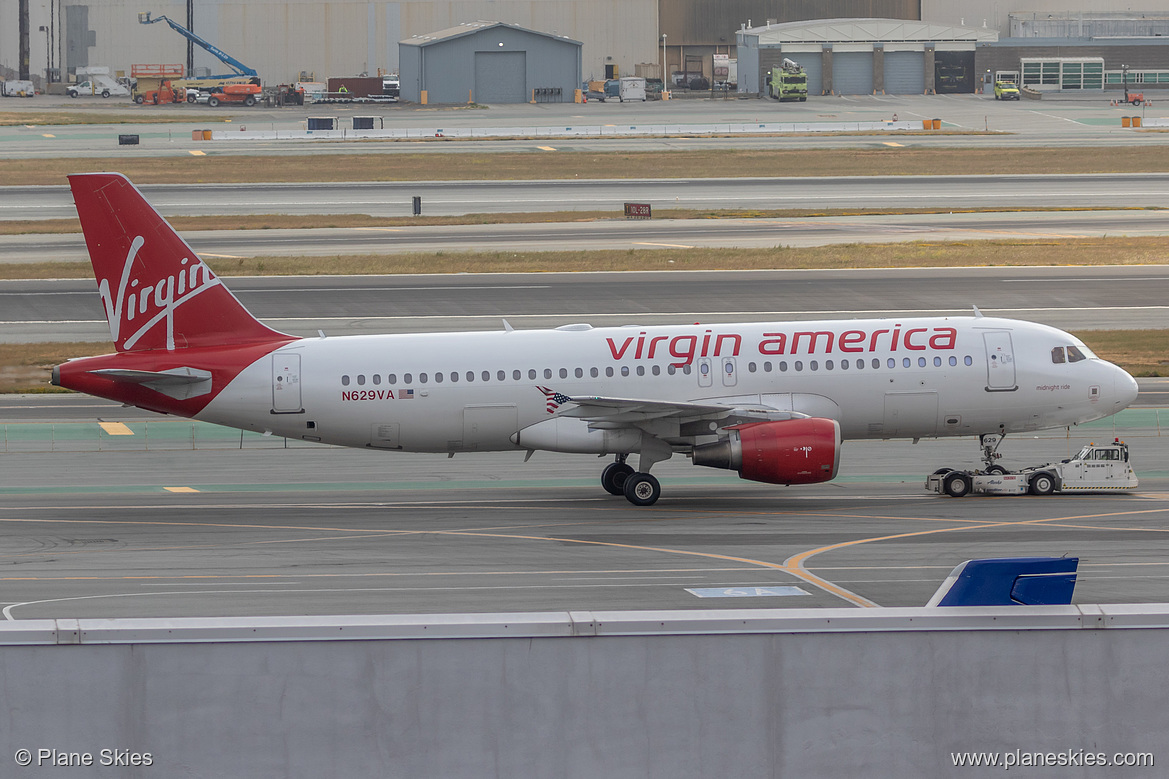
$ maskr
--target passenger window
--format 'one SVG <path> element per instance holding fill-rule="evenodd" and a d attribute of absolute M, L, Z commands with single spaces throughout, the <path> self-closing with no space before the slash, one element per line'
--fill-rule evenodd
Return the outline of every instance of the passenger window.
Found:
<path fill-rule="evenodd" d="M 441 372 L 437 372 L 434 377 L 436 383 L 441 383 L 443 380 L 443 373 Z"/>
<path fill-rule="evenodd" d="M 611 367 L 606 367 L 605 371 L 606 377 L 613 377 L 614 375 L 614 369 Z"/>
<path fill-rule="evenodd" d="M 357 386 L 364 386 L 366 380 L 365 375 L 359 374 L 357 377 Z"/>
<path fill-rule="evenodd" d="M 549 368 L 544 368 L 543 374 L 545 379 L 551 379 L 553 376 L 553 371 Z"/>
<path fill-rule="evenodd" d="M 558 374 L 559 372 L 559 378 L 564 379 L 568 377 L 568 372 L 566 368 L 560 368 Z"/>
<path fill-rule="evenodd" d="M 803 365 L 802 361 L 795 361 L 794 366 L 795 371 L 799 372 L 803 370 Z"/>
<path fill-rule="evenodd" d="M 816 360 L 812 360 L 811 362 L 810 360 L 809 366 L 811 371 L 817 371 L 819 366 L 818 367 L 818 362 Z"/>
<path fill-rule="evenodd" d="M 907 368 L 911 367 L 911 359 L 907 357 L 903 359 L 903 367 Z"/>
<path fill-rule="evenodd" d="M 877 358 L 873 358 L 872 361 L 872 368 L 875 369 L 879 369 L 881 365 L 880 360 Z"/>
<path fill-rule="evenodd" d="M 918 366 L 921 367 L 926 367 L 926 358 L 922 357 L 918 357 Z"/>
<path fill-rule="evenodd" d="M 482 380 L 486 382 L 486 381 L 490 381 L 490 372 L 485 370 L 483 370 L 481 376 Z"/>
<path fill-rule="evenodd" d="M 935 367 L 939 367 L 942 365 L 942 361 L 940 356 L 935 356 L 933 360 L 933 363 Z"/>
<path fill-rule="evenodd" d="M 502 370 L 497 370 L 497 381 L 504 381 L 506 378 L 506 373 Z"/>
<path fill-rule="evenodd" d="M 682 366 L 683 373 L 688 376 L 692 373 L 692 369 L 691 364 L 687 363 Z"/>
<path fill-rule="evenodd" d="M 1087 359 L 1086 355 L 1075 345 L 1067 346 L 1068 362 L 1073 363 Z"/>
<path fill-rule="evenodd" d="M 347 375 L 342 375 L 341 380 L 342 386 L 350 386 L 350 377 Z"/>
<path fill-rule="evenodd" d="M 833 370 L 834 366 L 834 362 L 831 360 L 827 360 L 825 363 L 825 369 L 828 370 Z"/>
<path fill-rule="evenodd" d="M 473 382 L 475 378 L 475 375 L 473 371 L 467 371 L 465 375 L 468 382 Z"/>
<path fill-rule="evenodd" d="M 967 367 L 972 365 L 972 357 L 968 355 L 964 357 L 964 363 Z"/>
<path fill-rule="evenodd" d="M 373 385 L 381 385 L 381 378 L 380 374 L 375 374 L 371 377 Z"/>
<path fill-rule="evenodd" d="M 773 368 L 772 362 L 766 360 L 763 364 L 763 368 L 764 372 L 771 372 Z"/>
<path fill-rule="evenodd" d="M 652 368 L 652 373 L 655 377 L 656 376 L 660 375 L 661 370 L 659 365 L 653 365 Z"/>
<path fill-rule="evenodd" d="M 391 373 L 387 378 L 387 383 L 392 384 L 397 384 L 397 379 L 396 375 Z"/>
<path fill-rule="evenodd" d="M 450 381 L 455 384 L 459 379 L 459 373 L 453 370 L 450 374 Z"/>
<path fill-rule="evenodd" d="M 956 356 L 950 356 L 948 360 L 949 365 L 952 366 L 956 366 L 957 364 L 957 360 Z"/>
<path fill-rule="evenodd" d="M 574 374 L 575 378 L 579 378 L 578 379 L 583 377 L 583 369 L 578 367 L 574 370 Z"/>
<path fill-rule="evenodd" d="M 896 367 L 896 362 L 894 358 L 888 358 L 887 363 L 888 368 L 892 369 Z"/>
<path fill-rule="evenodd" d="M 858 358 L 856 361 L 856 369 L 863 369 L 865 364 L 863 358 Z M 874 360 L 874 364 L 878 361 Z M 877 367 L 876 365 L 873 367 Z"/>
<path fill-rule="evenodd" d="M 849 362 L 847 359 L 843 359 L 840 363 L 840 368 L 843 370 L 847 370 L 849 367 Z"/>
<path fill-rule="evenodd" d="M 629 375 L 629 370 L 628 366 L 622 366 L 621 369 L 621 375 L 624 377 Z"/>
<path fill-rule="evenodd" d="M 757 366 L 755 362 L 748 362 L 748 371 L 751 373 L 755 373 L 757 369 Z"/>
<path fill-rule="evenodd" d="M 404 374 L 403 379 L 404 383 L 408 384 L 413 383 L 412 380 L 412 374 L 408 373 Z"/>
<path fill-rule="evenodd" d="M 537 377 L 537 373 L 535 369 L 528 369 L 528 378 L 531 380 L 535 380 Z"/>
<path fill-rule="evenodd" d="M 636 368 L 637 375 L 640 376 L 644 376 L 645 374 L 645 367 L 639 364 Z"/>
<path fill-rule="evenodd" d="M 599 372 L 597 368 L 596 367 L 592 367 L 591 369 L 590 367 L 590 375 L 592 378 L 596 378 L 599 376 Z"/>
<path fill-rule="evenodd" d="M 676 368 L 674 364 L 669 364 L 667 367 L 667 373 L 672 376 L 676 374 Z"/>
<path fill-rule="evenodd" d="M 428 375 L 425 373 L 421 373 L 419 376 L 419 382 L 422 383 L 427 383 L 428 379 Z"/>
<path fill-rule="evenodd" d="M 1064 364 L 1066 360 L 1064 347 L 1054 347 L 1051 352 L 1051 356 L 1053 364 Z"/>
<path fill-rule="evenodd" d="M 516 369 L 517 370 L 513 370 L 513 375 L 512 373 L 513 380 L 518 381 L 522 379 L 522 375 L 520 370 Z"/>
<path fill-rule="evenodd" d="M 786 361 L 780 361 L 778 365 L 780 372 L 786 372 L 788 369 L 788 365 Z"/>

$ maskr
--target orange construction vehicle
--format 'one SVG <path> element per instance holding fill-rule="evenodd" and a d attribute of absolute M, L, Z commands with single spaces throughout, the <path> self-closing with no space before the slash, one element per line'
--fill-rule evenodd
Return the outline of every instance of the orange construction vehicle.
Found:
<path fill-rule="evenodd" d="M 136 94 L 134 99 L 137 104 L 150 103 L 157 105 L 161 103 L 184 103 L 186 99 L 186 90 L 182 87 L 172 87 L 171 81 L 163 81 L 157 90 L 150 90 Z"/>
<path fill-rule="evenodd" d="M 261 87 L 255 84 L 229 84 L 213 89 L 207 103 L 211 107 L 216 107 L 222 103 L 242 103 L 249 107 L 255 105 L 262 92 Z"/>

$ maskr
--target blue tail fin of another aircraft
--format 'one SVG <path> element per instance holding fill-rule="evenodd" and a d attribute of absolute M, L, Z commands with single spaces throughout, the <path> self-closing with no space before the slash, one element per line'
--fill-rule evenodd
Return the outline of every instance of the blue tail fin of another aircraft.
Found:
<path fill-rule="evenodd" d="M 972 560 L 962 563 L 955 568 L 926 605 L 931 606 L 1066 605 L 1070 605 L 1076 581 L 1079 558 L 1026 557 Z"/>

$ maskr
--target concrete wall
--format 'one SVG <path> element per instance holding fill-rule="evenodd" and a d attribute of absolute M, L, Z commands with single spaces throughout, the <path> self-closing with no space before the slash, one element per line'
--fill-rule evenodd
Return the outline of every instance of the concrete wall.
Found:
<path fill-rule="evenodd" d="M 465 777 L 917 777 L 950 775 L 953 752 L 1157 752 L 1169 731 L 1169 679 L 1163 671 L 1169 606 L 591 613 L 194 620 L 70 620 L 0 623 L 0 754 L 5 776 L 35 775 L 12 765 L 19 749 L 91 753 L 112 747 L 150 755 L 153 766 L 110 775 L 295 777 L 354 776 Z M 1060 777 L 1100 776 L 1099 768 L 1058 768 Z M 1147 768 L 1107 772 L 1108 776 L 1154 776 Z M 89 774 L 39 769 L 36 776 Z"/>

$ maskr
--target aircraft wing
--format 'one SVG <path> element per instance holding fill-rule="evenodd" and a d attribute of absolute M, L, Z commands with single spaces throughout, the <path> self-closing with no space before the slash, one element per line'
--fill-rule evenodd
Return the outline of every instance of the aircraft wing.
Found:
<path fill-rule="evenodd" d="M 652 420 L 665 419 L 675 419 L 682 423 L 704 420 L 718 421 L 734 417 L 769 421 L 807 417 L 799 412 L 785 411 L 758 404 L 710 403 L 681 402 L 594 396 L 574 396 L 561 410 L 559 415 L 586 420 L 593 428 L 633 426 Z"/>

